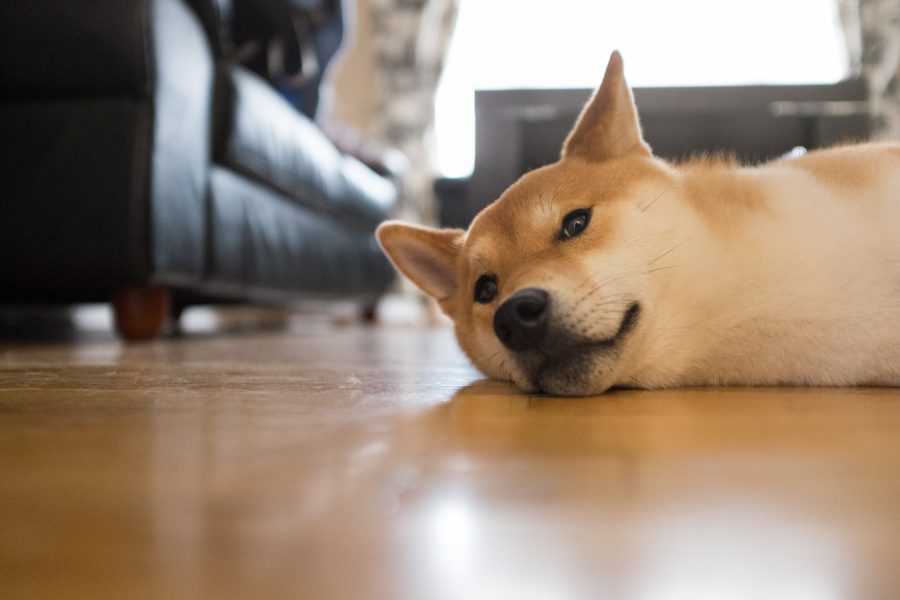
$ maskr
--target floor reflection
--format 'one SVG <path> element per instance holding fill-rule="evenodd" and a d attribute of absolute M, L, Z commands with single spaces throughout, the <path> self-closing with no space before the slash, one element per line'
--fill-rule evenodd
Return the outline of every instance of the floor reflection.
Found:
<path fill-rule="evenodd" d="M 413 528 L 422 534 L 409 539 L 402 572 L 427 579 L 441 598 L 637 598 L 651 600 L 722 598 L 849 599 L 854 572 L 869 568 L 855 560 L 859 540 L 835 512 L 861 492 L 821 484 L 825 477 L 853 478 L 845 463 L 799 451 L 794 435 L 768 407 L 746 407 L 746 390 L 711 390 L 699 405 L 686 405 L 676 393 L 623 392 L 598 398 L 572 399 L 526 396 L 499 382 L 479 381 L 459 391 L 453 398 L 402 425 L 393 437 L 406 442 L 396 447 L 393 460 L 420 461 L 423 480 L 415 497 L 403 500 L 400 513 L 414 518 Z M 722 403 L 718 413 L 702 411 L 709 401 Z M 747 428 L 754 429 L 759 440 L 748 444 Z M 874 483 L 859 473 L 860 483 Z M 661 413 L 655 409 L 673 403 Z"/>

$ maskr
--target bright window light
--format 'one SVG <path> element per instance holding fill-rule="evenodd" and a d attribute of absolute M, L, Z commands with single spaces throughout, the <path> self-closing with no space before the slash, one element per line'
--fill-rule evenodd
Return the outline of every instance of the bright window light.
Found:
<path fill-rule="evenodd" d="M 618 48 L 624 56 L 629 83 L 638 86 L 652 86 L 833 83 L 845 77 L 848 71 L 847 53 L 834 0 L 746 0 L 741 2 L 717 0 L 637 0 L 615 2 L 604 0 L 460 0 L 460 13 L 436 101 L 436 128 L 439 168 L 443 176 L 460 177 L 471 173 L 474 162 L 474 90 L 528 88 L 593 88 L 600 82 L 609 52 Z"/>

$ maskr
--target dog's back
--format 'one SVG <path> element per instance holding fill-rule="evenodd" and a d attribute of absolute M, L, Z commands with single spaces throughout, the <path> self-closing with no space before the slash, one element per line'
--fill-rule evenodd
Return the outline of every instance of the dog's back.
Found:
<path fill-rule="evenodd" d="M 900 305 L 900 144 L 864 144 L 822 150 L 751 169 L 714 161 L 694 162 L 676 171 L 682 193 L 674 195 L 696 215 L 692 237 L 678 253 L 686 268 L 673 272 L 673 294 L 664 305 L 657 336 L 637 377 L 658 385 L 719 384 L 900 384 Z"/>

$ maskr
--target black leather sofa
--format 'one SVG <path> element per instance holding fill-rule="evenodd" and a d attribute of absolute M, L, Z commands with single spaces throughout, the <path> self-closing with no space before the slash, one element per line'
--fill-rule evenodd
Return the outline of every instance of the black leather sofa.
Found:
<path fill-rule="evenodd" d="M 287 102 L 268 82 L 224 57 L 222 36 L 229 34 L 221 0 L 48 0 L 4 3 L 0 9 L 0 302 L 21 304 L 36 302 L 71 303 L 113 300 L 120 332 L 128 338 L 156 336 L 167 313 L 199 300 L 287 302 L 306 297 L 342 297 L 373 301 L 388 288 L 394 275 L 371 235 L 376 225 L 390 213 L 397 194 L 395 183 L 339 152 L 310 119 Z"/>

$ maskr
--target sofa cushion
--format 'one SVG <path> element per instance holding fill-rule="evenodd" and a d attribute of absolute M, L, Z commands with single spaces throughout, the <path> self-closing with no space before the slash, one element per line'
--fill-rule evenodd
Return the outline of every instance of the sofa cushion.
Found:
<path fill-rule="evenodd" d="M 292 200 L 313 211 L 324 213 L 347 226 L 370 229 L 389 216 L 397 195 L 396 187 L 391 181 L 376 174 L 352 157 L 342 155 L 314 123 L 297 111 L 268 84 L 253 73 L 239 66 L 227 65 L 220 70 L 217 91 L 217 119 L 215 153 L 216 161 L 260 183 L 273 187 Z"/>
<path fill-rule="evenodd" d="M 394 279 L 393 270 L 370 232 L 353 231 L 296 205 L 277 192 L 259 185 L 224 167 L 212 167 L 209 209 L 211 241 L 208 278 L 205 283 L 207 291 L 245 299 L 276 300 L 280 297 L 350 296 L 376 297 L 382 294 Z"/>

